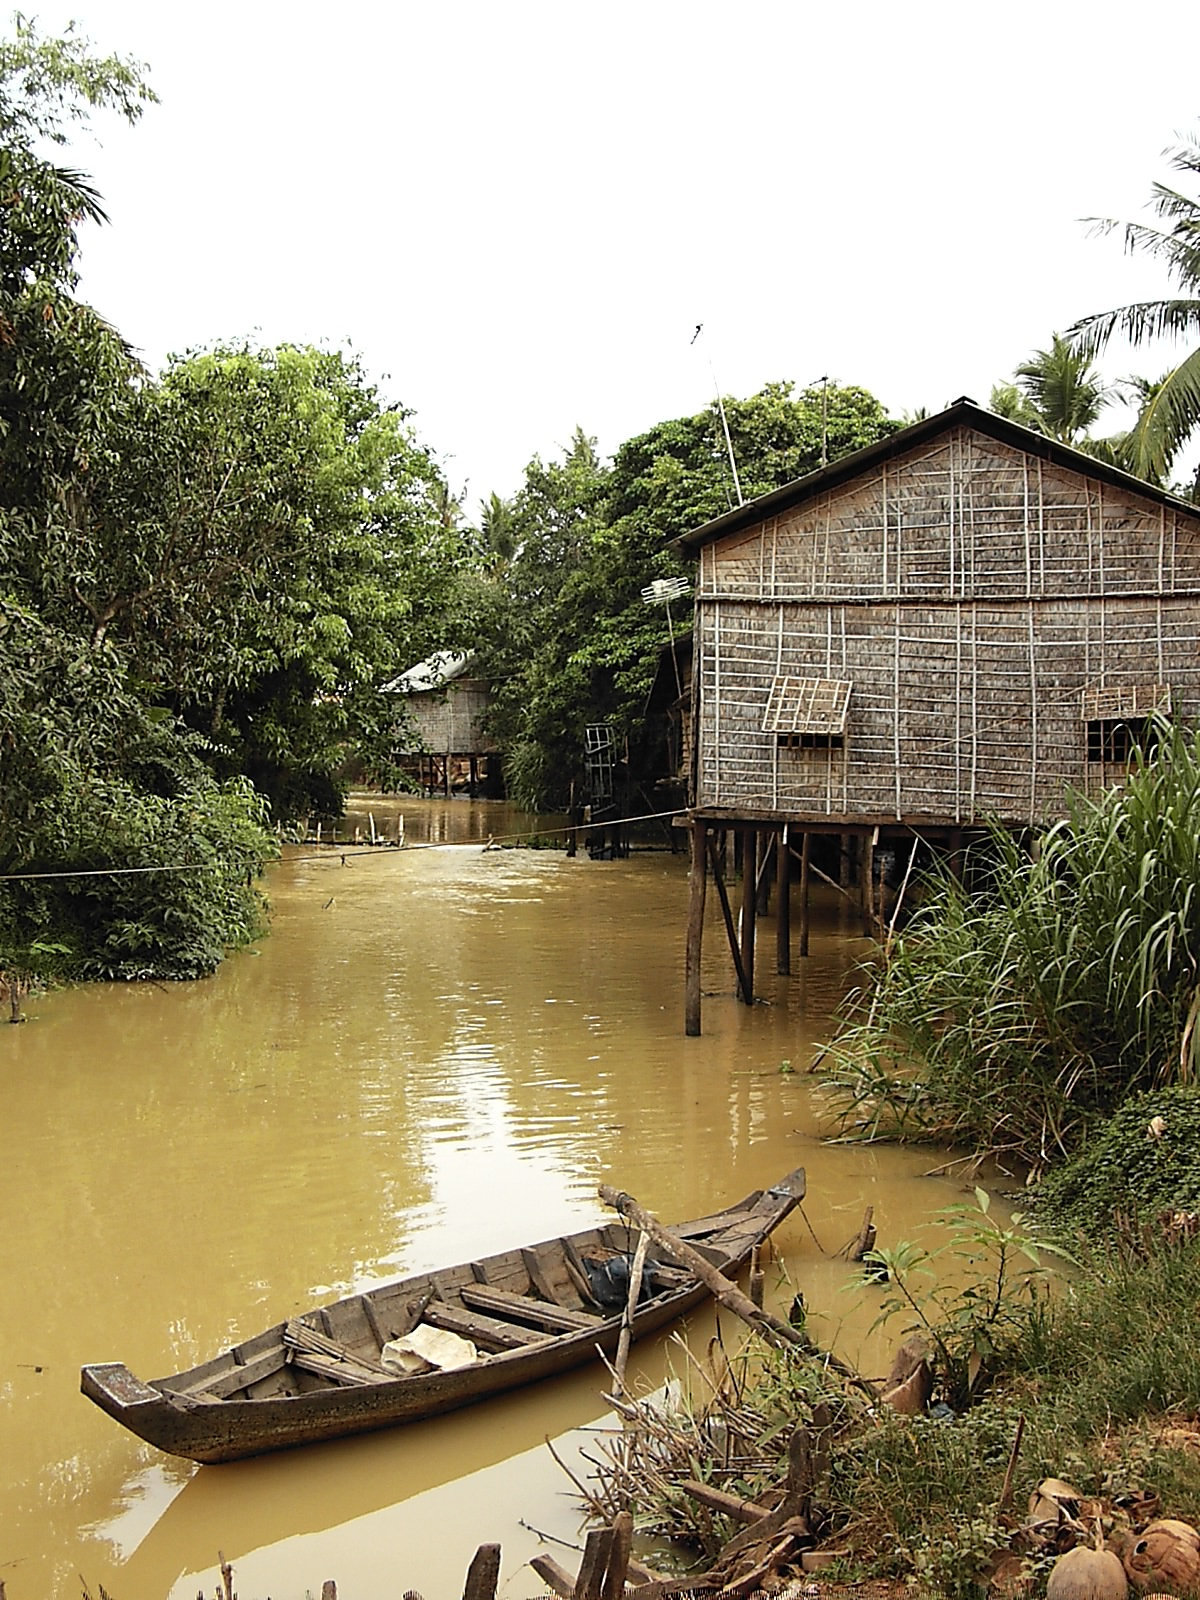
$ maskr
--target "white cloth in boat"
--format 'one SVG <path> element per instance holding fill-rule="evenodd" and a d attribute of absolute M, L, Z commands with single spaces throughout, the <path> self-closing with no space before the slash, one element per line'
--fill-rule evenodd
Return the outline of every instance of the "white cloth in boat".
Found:
<path fill-rule="evenodd" d="M 385 1343 L 379 1360 L 386 1371 L 405 1375 L 436 1370 L 452 1370 L 472 1364 L 481 1358 L 474 1342 L 452 1332 L 420 1324 L 412 1332 Z"/>

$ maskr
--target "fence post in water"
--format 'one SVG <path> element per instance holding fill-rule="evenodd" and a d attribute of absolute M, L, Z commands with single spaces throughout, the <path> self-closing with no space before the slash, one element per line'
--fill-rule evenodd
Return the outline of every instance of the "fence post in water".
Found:
<path fill-rule="evenodd" d="M 697 820 L 692 823 L 685 975 L 685 1034 L 690 1037 L 701 1034 L 701 959 L 707 875 L 707 831 L 705 822 Z"/>
<path fill-rule="evenodd" d="M 807 957 L 809 953 L 810 909 L 810 863 L 811 835 L 806 830 L 802 837 L 800 883 L 801 916 L 800 929 L 799 951 L 800 957 Z"/>
<path fill-rule="evenodd" d="M 791 858 L 788 846 L 789 825 L 785 824 L 779 832 L 776 849 L 777 902 L 776 941 L 776 970 L 779 975 L 790 975 L 790 910 Z"/>

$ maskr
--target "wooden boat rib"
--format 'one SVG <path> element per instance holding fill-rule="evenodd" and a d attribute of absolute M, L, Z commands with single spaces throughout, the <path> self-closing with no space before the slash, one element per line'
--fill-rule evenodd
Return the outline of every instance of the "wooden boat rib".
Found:
<path fill-rule="evenodd" d="M 194 1368 L 146 1384 L 118 1362 L 83 1367 L 81 1391 L 135 1434 L 162 1450 L 203 1463 L 222 1462 L 434 1416 L 564 1371 L 617 1348 L 625 1308 L 604 1281 L 619 1277 L 608 1264 L 629 1263 L 637 1237 L 625 1223 L 618 1222 L 371 1289 L 277 1325 Z M 732 1275 L 804 1197 L 804 1173 L 799 1169 L 765 1191 L 756 1191 L 725 1210 L 669 1230 Z M 660 1250 L 652 1252 L 643 1294 L 633 1318 L 632 1338 L 653 1334 L 703 1299 L 708 1290 L 693 1274 Z M 422 1325 L 469 1338 L 480 1354 L 466 1366 L 398 1375 L 381 1364 L 383 1347 Z"/>

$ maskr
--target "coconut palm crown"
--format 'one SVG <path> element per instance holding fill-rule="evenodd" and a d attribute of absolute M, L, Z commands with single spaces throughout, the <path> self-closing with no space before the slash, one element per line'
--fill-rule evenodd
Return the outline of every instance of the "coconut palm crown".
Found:
<path fill-rule="evenodd" d="M 1200 429 L 1200 199 L 1160 182 L 1153 184 L 1150 205 L 1163 227 L 1092 218 L 1099 233 L 1123 231 L 1126 252 L 1147 254 L 1163 260 L 1179 292 L 1179 297 L 1138 302 L 1080 319 L 1068 332 L 1081 354 L 1094 357 L 1114 335 L 1122 335 L 1136 345 L 1167 337 L 1192 345 L 1183 359 L 1148 389 L 1147 397 L 1125 443 L 1126 463 L 1133 472 L 1156 482 L 1164 481 L 1181 446 Z M 1165 152 L 1172 168 L 1200 184 L 1200 145 L 1192 140 Z"/>

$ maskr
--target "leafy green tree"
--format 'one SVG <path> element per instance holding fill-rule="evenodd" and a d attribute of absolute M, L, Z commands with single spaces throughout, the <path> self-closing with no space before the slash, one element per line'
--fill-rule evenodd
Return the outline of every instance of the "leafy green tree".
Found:
<path fill-rule="evenodd" d="M 1079 352 L 1094 357 L 1118 334 L 1138 346 L 1167 337 L 1189 346 L 1182 359 L 1153 386 L 1125 443 L 1125 456 L 1130 469 L 1153 482 L 1164 482 L 1180 449 L 1200 428 L 1200 198 L 1162 183 L 1154 183 L 1150 205 L 1163 227 L 1104 219 L 1097 224 L 1099 232 L 1123 231 L 1126 250 L 1162 260 L 1179 291 L 1175 297 L 1137 302 L 1082 318 L 1068 331 Z M 1200 144 L 1186 142 L 1167 152 L 1171 166 L 1193 183 L 1200 175 Z"/>
<path fill-rule="evenodd" d="M 78 224 L 104 215 L 88 179 L 45 160 L 39 145 L 65 141 L 65 125 L 107 105 L 134 120 L 150 93 L 136 68 L 114 57 L 96 58 L 82 39 L 44 40 L 19 19 L 15 39 L 0 44 L 0 169 L 4 182 L 0 221 L 0 980 L 15 1020 L 28 985 L 53 975 L 191 975 L 211 969 L 226 947 L 251 935 L 262 913 L 253 880 L 273 845 L 261 826 L 260 805 L 245 789 L 219 785 L 165 713 L 152 704 L 103 630 L 80 628 L 79 566 L 60 558 L 86 547 L 91 481 L 138 394 L 144 376 L 119 338 L 96 313 L 73 298 Z"/>
<path fill-rule="evenodd" d="M 596 721 L 610 723 L 627 748 L 630 780 L 635 785 L 652 771 L 655 752 L 643 743 L 646 704 L 665 646 L 664 614 L 641 599 L 641 591 L 655 579 L 689 575 L 671 540 L 738 504 L 720 411 L 715 406 L 693 416 L 666 421 L 621 445 L 608 469 L 599 462 L 591 442 L 579 432 L 562 461 L 549 467 L 535 461 L 511 509 L 521 555 L 506 568 L 507 602 L 495 612 L 505 646 L 488 648 L 487 666 L 502 679 L 497 725 L 507 755 L 510 789 L 526 804 L 562 806 L 581 784 L 585 726 Z M 789 383 L 773 383 L 749 399 L 722 402 L 743 494 L 749 498 L 771 490 L 895 430 L 877 401 L 862 389 L 825 385 L 795 393 Z M 686 631 L 691 619 L 679 619 L 678 631 Z"/>
<path fill-rule="evenodd" d="M 114 642 L 157 697 L 212 740 L 216 771 L 249 775 L 280 817 L 341 808 L 340 772 L 351 750 L 382 774 L 390 749 L 395 703 L 377 687 L 443 639 L 456 569 L 467 560 L 467 547 L 447 511 L 444 486 L 432 458 L 414 440 L 403 412 L 383 406 L 356 363 L 338 352 L 284 346 L 272 351 L 225 347 L 176 362 L 159 385 L 144 384 L 129 395 L 103 456 L 92 463 L 81 516 L 55 556 L 93 642 Z"/>

